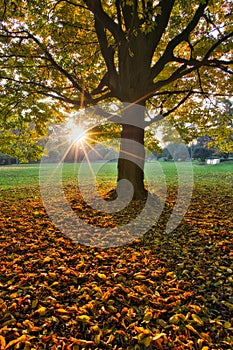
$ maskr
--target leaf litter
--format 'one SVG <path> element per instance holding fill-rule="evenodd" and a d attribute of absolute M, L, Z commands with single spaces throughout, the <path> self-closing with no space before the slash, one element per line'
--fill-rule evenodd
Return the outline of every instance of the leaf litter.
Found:
<path fill-rule="evenodd" d="M 228 190 L 218 192 L 202 186 L 195 189 L 190 207 L 178 228 L 169 235 L 164 234 L 165 224 L 175 203 L 176 193 L 174 188 L 169 188 L 166 206 L 158 222 L 146 235 L 130 244 L 115 248 L 101 249 L 75 244 L 54 227 L 47 215 L 40 200 L 39 188 L 1 192 L 1 235 L 0 324 L 0 349 L 121 349 L 127 350 L 154 349 L 219 349 L 231 349 L 233 342 L 233 299 L 232 295 L 233 247 L 232 197 Z M 76 212 L 99 225 L 112 227 L 121 220 L 123 215 L 102 217 L 96 212 L 89 217 L 89 210 L 71 188 L 67 188 L 67 197 Z M 130 217 L 133 208 L 128 208 Z"/>

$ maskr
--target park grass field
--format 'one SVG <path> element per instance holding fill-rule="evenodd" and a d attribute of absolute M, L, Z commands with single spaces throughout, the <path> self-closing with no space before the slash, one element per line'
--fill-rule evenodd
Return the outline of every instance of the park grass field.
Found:
<path fill-rule="evenodd" d="M 172 213 L 177 197 L 178 173 L 187 173 L 187 163 L 180 163 L 178 170 L 173 162 L 156 162 L 145 165 L 148 177 L 153 179 L 153 188 L 159 188 L 164 175 L 167 186 L 166 204 L 159 219 L 147 233 L 132 243 L 113 248 L 104 249 L 88 246 L 74 242 L 57 229 L 47 215 L 40 197 L 39 182 L 39 165 L 19 165 L 0 168 L 0 196 L 1 204 L 0 239 L 1 243 L 0 254 L 0 349 L 50 349 L 79 350 L 83 349 L 98 350 L 106 349 L 119 350 L 186 350 L 231 350 L 233 343 L 233 297 L 233 200 L 233 164 L 229 162 L 216 165 L 193 165 L 193 192 L 189 206 L 180 224 L 168 235 L 165 231 L 166 223 Z M 63 182 L 67 198 L 74 211 L 83 213 L 82 218 L 88 222 L 109 227 L 114 223 L 121 224 L 122 216 L 115 218 L 110 214 L 92 213 L 77 192 L 77 165 L 65 164 L 63 171 Z M 113 188 L 116 177 L 116 163 L 108 163 L 98 172 L 97 181 L 101 193 Z M 44 170 L 50 173 L 57 165 L 46 164 Z M 134 212 L 140 211 L 140 206 L 133 204 Z"/>
<path fill-rule="evenodd" d="M 39 176 L 40 164 L 19 164 L 21 165 L 1 166 L 0 169 L 0 189 L 2 190 L 17 187 L 25 187 L 39 185 Z M 194 162 L 193 167 L 194 182 L 198 185 L 212 185 L 212 184 L 229 187 L 229 192 L 232 188 L 233 166 L 233 162 L 224 162 L 216 165 L 199 165 Z M 171 185 L 177 183 L 177 173 L 176 164 L 172 162 L 151 162 L 146 164 L 146 174 L 149 174 L 150 178 L 153 176 L 153 170 L 159 166 L 166 178 L 166 184 Z M 101 182 L 102 181 L 108 179 L 108 181 L 114 185 L 116 178 L 117 167 L 116 163 L 103 163 L 103 166 L 97 177 L 97 181 Z M 70 183 L 77 181 L 77 173 L 79 164 L 65 163 L 64 165 L 63 178 L 65 182 Z M 48 168 L 48 172 L 56 168 L 56 164 L 44 164 L 43 166 Z M 187 167 L 187 163 L 183 162 L 184 163 L 178 163 L 183 172 Z M 157 180 L 155 173 L 154 178 L 155 184 Z M 91 165 L 95 170 L 95 163 Z M 85 168 L 89 168 L 88 164 Z M 97 164 L 99 168 L 99 163 L 97 163 Z"/>

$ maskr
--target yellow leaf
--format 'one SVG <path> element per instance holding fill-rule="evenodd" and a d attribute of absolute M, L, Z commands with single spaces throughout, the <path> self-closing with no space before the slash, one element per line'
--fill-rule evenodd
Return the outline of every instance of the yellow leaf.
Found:
<path fill-rule="evenodd" d="M 0 336 L 0 350 L 4 350 L 6 346 L 6 342 L 4 337 L 1 335 Z"/>
<path fill-rule="evenodd" d="M 12 293 L 11 295 L 10 293 L 10 298 L 13 299 L 15 299 L 18 295 L 18 293 Z"/>
<path fill-rule="evenodd" d="M 141 333 L 145 335 L 151 334 L 151 331 L 148 329 L 141 327 L 139 327 L 135 326 L 135 330 L 139 333 Z"/>
<path fill-rule="evenodd" d="M 60 308 L 56 310 L 58 313 L 65 314 L 69 313 L 67 310 Z"/>
<path fill-rule="evenodd" d="M 153 316 L 153 313 L 151 311 L 147 311 L 144 315 L 143 323 L 144 322 L 149 323 Z"/>
<path fill-rule="evenodd" d="M 186 328 L 193 332 L 193 333 L 198 334 L 199 334 L 194 327 L 189 324 L 185 326 L 187 327 Z"/>
<path fill-rule="evenodd" d="M 52 260 L 49 256 L 46 256 L 43 261 L 46 262 L 48 262 Z"/>
<path fill-rule="evenodd" d="M 46 307 L 41 307 L 35 311 L 37 313 L 41 316 L 45 315 L 47 311 Z"/>
<path fill-rule="evenodd" d="M 179 317 L 176 315 L 174 315 L 169 318 L 169 323 L 174 324 L 178 324 L 179 322 Z"/>
<path fill-rule="evenodd" d="M 94 326 L 90 328 L 95 331 L 99 331 L 100 329 L 98 325 L 94 325 Z"/>
<path fill-rule="evenodd" d="M 166 333 L 160 333 L 156 335 L 153 337 L 153 340 L 157 340 L 162 337 L 166 336 Z"/>
<path fill-rule="evenodd" d="M 97 334 L 96 334 L 94 338 L 94 341 L 96 345 L 99 345 L 101 338 L 101 333 Z"/>
<path fill-rule="evenodd" d="M 57 277 L 56 273 L 54 272 L 48 272 L 49 277 L 55 278 L 56 277 Z"/>
<path fill-rule="evenodd" d="M 201 311 L 201 307 L 197 305 L 191 305 L 193 304 L 189 305 L 195 312 L 200 312 Z"/>
<path fill-rule="evenodd" d="M 146 279 L 146 276 L 142 274 L 139 274 L 135 275 L 135 277 L 136 280 L 141 280 Z"/>
<path fill-rule="evenodd" d="M 225 321 L 223 325 L 225 329 L 227 329 L 231 328 L 231 323 L 227 321 L 226 322 Z"/>
<path fill-rule="evenodd" d="M 100 279 L 107 279 L 107 276 L 105 274 L 99 273 L 97 274 Z"/>
<path fill-rule="evenodd" d="M 111 296 L 111 292 L 107 291 L 103 294 L 102 299 L 102 301 L 107 301 L 107 299 Z"/>
<path fill-rule="evenodd" d="M 140 342 L 141 343 L 147 348 L 148 347 L 149 347 L 153 339 L 153 337 L 151 336 L 147 336 L 143 338 Z"/>
<path fill-rule="evenodd" d="M 34 299 L 32 302 L 32 308 L 35 308 L 38 304 L 39 300 L 38 299 Z"/>
<path fill-rule="evenodd" d="M 231 304 L 231 303 L 226 301 L 222 301 L 223 304 L 227 307 L 229 308 L 227 309 L 233 310 L 233 304 Z"/>
<path fill-rule="evenodd" d="M 76 317 L 77 320 L 82 322 L 86 322 L 90 321 L 90 317 L 87 315 L 80 315 Z"/>
<path fill-rule="evenodd" d="M 51 286 L 54 286 L 59 284 L 60 283 L 56 281 L 52 283 Z"/>
<path fill-rule="evenodd" d="M 73 343 L 83 347 L 93 346 L 94 344 L 94 342 L 92 341 L 88 341 L 81 339 L 77 339 L 72 337 L 70 338 Z"/>
<path fill-rule="evenodd" d="M 107 344 L 111 344 L 112 342 L 115 338 L 116 337 L 112 334 L 111 333 L 106 343 Z"/>
<path fill-rule="evenodd" d="M 115 313 L 117 312 L 117 308 L 116 308 L 112 305 L 108 305 L 107 307 L 108 311 Z"/>
<path fill-rule="evenodd" d="M 34 324 L 34 323 L 27 319 L 23 321 L 23 325 L 28 326 L 33 326 Z"/>
<path fill-rule="evenodd" d="M 21 336 L 20 337 L 9 342 L 6 346 L 4 350 L 8 349 L 9 348 L 13 345 L 19 343 L 25 342 L 28 338 L 28 336 L 26 336 L 25 334 Z"/>
<path fill-rule="evenodd" d="M 192 314 L 192 317 L 195 322 L 199 325 L 202 326 L 204 323 L 202 319 L 197 315 L 196 314 Z"/>
<path fill-rule="evenodd" d="M 104 260 L 105 258 L 99 254 L 97 254 L 96 257 L 97 258 L 101 260 Z"/>

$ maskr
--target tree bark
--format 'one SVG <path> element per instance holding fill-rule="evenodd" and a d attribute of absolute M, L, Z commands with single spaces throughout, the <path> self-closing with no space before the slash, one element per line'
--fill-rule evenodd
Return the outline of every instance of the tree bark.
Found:
<path fill-rule="evenodd" d="M 145 160 L 144 137 L 144 107 L 136 105 L 127 105 L 123 112 L 123 117 L 124 123 L 122 124 L 121 141 L 118 163 L 117 193 L 122 197 L 127 196 L 127 192 L 133 189 L 133 195 L 132 199 L 137 200 L 144 200 L 147 196 L 147 192 L 144 185 L 144 166 Z M 128 180 L 126 181 L 120 181 L 122 180 Z"/>

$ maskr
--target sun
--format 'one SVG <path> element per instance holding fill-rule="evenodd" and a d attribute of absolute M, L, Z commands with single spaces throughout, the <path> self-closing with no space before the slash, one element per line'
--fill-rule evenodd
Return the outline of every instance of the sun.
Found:
<path fill-rule="evenodd" d="M 73 120 L 69 120 L 66 126 L 67 134 L 67 140 L 73 144 L 80 143 L 84 141 L 86 137 L 86 132 L 84 128 L 80 125 L 75 124 Z"/>
<path fill-rule="evenodd" d="M 85 131 L 82 127 L 78 126 L 74 126 L 72 130 L 68 133 L 68 140 L 74 144 L 75 143 L 80 143 L 84 141 L 86 137 Z"/>

